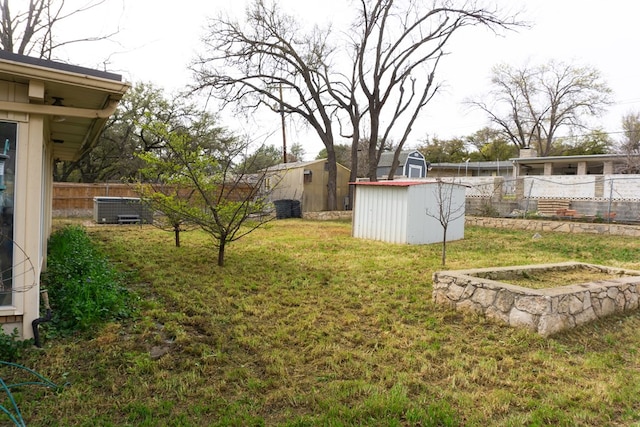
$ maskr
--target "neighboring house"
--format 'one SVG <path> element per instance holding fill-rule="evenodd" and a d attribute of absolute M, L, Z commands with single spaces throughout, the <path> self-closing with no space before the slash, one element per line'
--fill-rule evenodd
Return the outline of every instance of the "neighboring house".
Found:
<path fill-rule="evenodd" d="M 619 173 L 620 170 L 626 169 L 630 161 L 629 156 L 621 154 L 580 155 L 568 156 L 537 157 L 534 149 L 521 149 L 519 158 L 511 159 L 515 176 L 540 175 L 607 175 Z M 640 161 L 631 159 L 635 163 L 639 165 Z"/>
<path fill-rule="evenodd" d="M 47 241 L 51 231 L 53 167 L 56 160 L 74 160 L 95 143 L 106 121 L 115 110 L 119 101 L 130 86 L 119 75 L 0 51 L 0 141 L 3 148 L 0 152 L 0 190 L 1 214 L 0 229 L 3 238 L 0 247 L 0 262 L 3 275 L 0 284 L 0 324 L 6 333 L 17 327 L 22 339 L 33 338 L 32 321 L 40 316 L 40 275 L 46 265 Z"/>
<path fill-rule="evenodd" d="M 627 169 L 630 161 L 629 156 L 618 154 L 584 155 L 564 156 L 537 157 L 534 150 L 522 149 L 519 157 L 504 161 L 445 163 L 432 163 L 430 167 L 432 176 L 441 177 L 486 177 L 490 176 L 512 178 L 521 176 L 582 175 L 608 175 L 617 173 L 621 170 Z M 640 164 L 639 158 L 634 164 Z"/>
<path fill-rule="evenodd" d="M 356 193 L 353 215 L 352 232 L 353 237 L 402 244 L 429 244 L 443 241 L 444 233 L 441 221 L 447 224 L 447 241 L 464 239 L 465 207 L 465 186 L 441 181 L 426 181 L 392 180 L 394 181 L 362 182 L 355 183 Z"/>
<path fill-rule="evenodd" d="M 287 163 L 280 164 L 269 168 L 264 183 L 265 190 L 270 193 L 269 197 L 270 201 L 285 200 L 297 200 L 301 202 L 301 212 L 316 212 L 329 210 L 327 200 L 328 192 L 328 171 L 326 158 L 314 161 Z M 348 203 L 350 170 L 337 163 L 337 194 L 338 210 L 345 210 Z"/>
<path fill-rule="evenodd" d="M 509 161 L 494 161 L 451 163 L 432 163 L 430 166 L 430 177 L 465 177 L 492 176 L 509 178 L 513 176 L 513 164 L 510 159 Z"/>
<path fill-rule="evenodd" d="M 429 164 L 425 160 L 424 156 L 418 150 L 403 150 L 399 155 L 399 164 L 394 174 L 394 179 L 403 178 L 425 178 L 427 175 Z M 387 179 L 393 162 L 394 152 L 382 152 L 377 169 L 377 179 Z"/>

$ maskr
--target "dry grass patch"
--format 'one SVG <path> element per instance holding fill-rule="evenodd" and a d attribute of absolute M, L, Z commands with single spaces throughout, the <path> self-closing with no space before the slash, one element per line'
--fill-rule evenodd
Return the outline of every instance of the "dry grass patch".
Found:
<path fill-rule="evenodd" d="M 569 285 L 608 280 L 623 277 L 629 277 L 628 275 L 612 273 L 590 269 L 577 268 L 568 270 L 532 270 L 523 272 L 523 275 L 516 277 L 510 277 L 500 280 L 501 282 L 533 289 L 542 289 L 559 287 Z"/>
<path fill-rule="evenodd" d="M 97 226 L 88 230 L 121 269 L 129 272 L 129 287 L 140 296 L 140 314 L 129 323 L 109 325 L 86 336 L 45 342 L 45 351 L 31 354 L 24 362 L 55 381 L 69 380 L 70 385 L 59 394 L 43 396 L 27 388 L 20 393 L 21 407 L 29 425 L 74 426 L 362 426 L 506 426 L 535 425 L 580 426 L 629 425 L 640 420 L 640 357 L 639 314 L 605 320 L 547 339 L 475 316 L 444 310 L 431 302 L 431 274 L 440 268 L 440 245 L 408 246 L 352 239 L 349 222 L 318 222 L 290 219 L 277 221 L 229 247 L 224 269 L 216 267 L 216 253 L 205 233 L 185 233 L 181 248 L 174 248 L 171 235 L 150 227 Z M 449 243 L 449 269 L 472 268 L 573 260 L 638 269 L 640 252 L 633 239 L 549 234 L 535 241 L 525 232 L 469 228 L 463 241 Z M 167 350 L 161 354 L 152 352 L 158 346 Z"/>

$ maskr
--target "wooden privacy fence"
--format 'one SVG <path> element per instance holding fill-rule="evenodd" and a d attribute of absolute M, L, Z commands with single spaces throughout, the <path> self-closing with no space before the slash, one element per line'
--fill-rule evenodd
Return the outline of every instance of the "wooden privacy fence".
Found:
<path fill-rule="evenodd" d="M 55 182 L 53 185 L 53 210 L 73 210 L 86 209 L 93 210 L 93 197 L 140 197 L 129 184 L 117 183 L 97 183 L 93 184 L 77 183 Z"/>
<path fill-rule="evenodd" d="M 76 183 L 54 182 L 53 187 L 53 194 L 52 209 L 55 211 L 62 211 L 93 210 L 94 204 L 94 197 L 140 197 L 132 185 L 120 183 Z M 232 185 L 225 189 L 224 196 L 229 200 L 239 201 L 251 196 L 253 189 L 252 185 L 247 183 L 242 183 L 234 186 Z"/>

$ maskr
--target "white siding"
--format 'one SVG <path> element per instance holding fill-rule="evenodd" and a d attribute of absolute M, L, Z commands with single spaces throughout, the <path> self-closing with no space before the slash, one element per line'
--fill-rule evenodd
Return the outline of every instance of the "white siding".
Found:
<path fill-rule="evenodd" d="M 408 226 L 408 244 L 426 244 L 439 242 L 443 241 L 443 228 L 440 222 L 440 199 L 445 207 L 450 205 L 449 212 L 443 211 L 448 215 L 447 236 L 447 241 L 464 239 L 464 219 L 465 197 L 465 188 L 458 185 L 430 183 L 428 184 L 410 187 L 410 204 Z M 452 199 L 449 205 L 448 199 Z"/>
<path fill-rule="evenodd" d="M 353 221 L 353 236 L 355 237 L 394 243 L 407 243 L 406 231 L 407 211 L 407 187 L 398 187 L 394 188 L 379 186 L 367 186 L 357 185 L 356 190 L 356 203 Z"/>
<path fill-rule="evenodd" d="M 441 242 L 443 237 L 443 229 L 439 220 L 439 202 L 443 197 L 451 197 L 452 212 L 448 226 L 447 240 L 456 240 L 464 238 L 464 214 L 465 192 L 464 187 L 457 185 L 428 183 L 403 186 L 393 185 L 356 185 L 356 201 L 353 214 L 353 237 L 383 241 L 391 243 L 424 244 Z"/>

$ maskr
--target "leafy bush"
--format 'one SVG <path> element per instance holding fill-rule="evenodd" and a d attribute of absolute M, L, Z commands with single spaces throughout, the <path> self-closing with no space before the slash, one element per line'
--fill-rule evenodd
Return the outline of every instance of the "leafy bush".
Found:
<path fill-rule="evenodd" d="M 17 328 L 10 334 L 6 334 L 0 329 L 0 360 L 7 362 L 16 362 L 21 356 L 23 350 L 32 346 L 33 344 L 33 340 L 19 340 L 19 332 Z"/>
<path fill-rule="evenodd" d="M 85 330 L 104 322 L 130 316 L 131 312 L 131 299 L 118 273 L 90 239 L 83 226 L 69 225 L 53 233 L 49 239 L 47 271 L 43 276 L 43 282 L 47 288 L 50 297 L 53 315 L 52 321 L 46 327 L 62 335 Z"/>

